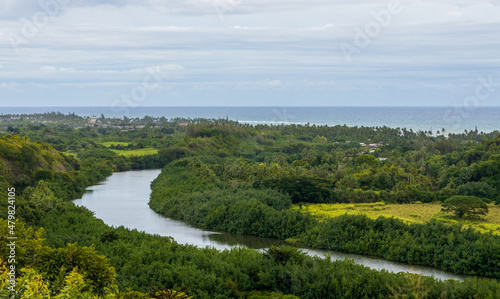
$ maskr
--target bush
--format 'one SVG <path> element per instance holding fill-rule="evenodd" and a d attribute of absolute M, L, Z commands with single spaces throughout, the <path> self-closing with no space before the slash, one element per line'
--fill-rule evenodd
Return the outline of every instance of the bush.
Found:
<path fill-rule="evenodd" d="M 110 286 L 115 280 L 116 275 L 115 270 L 109 263 L 108 259 L 104 256 L 97 253 L 94 246 L 88 247 L 82 247 L 75 244 L 69 244 L 65 247 L 56 249 L 45 247 L 36 261 L 35 268 L 43 274 L 50 281 L 55 282 L 61 277 L 65 277 L 76 268 L 78 272 L 82 274 L 85 280 L 89 282 L 95 292 L 103 292 L 105 288 Z"/>

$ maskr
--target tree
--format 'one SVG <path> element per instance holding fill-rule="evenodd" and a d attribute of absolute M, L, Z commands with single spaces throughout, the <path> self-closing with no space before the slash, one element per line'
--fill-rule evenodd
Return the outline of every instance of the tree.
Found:
<path fill-rule="evenodd" d="M 377 158 L 372 155 L 368 154 L 362 154 L 356 158 L 355 162 L 357 166 L 361 166 L 365 164 L 369 166 L 370 167 L 375 167 L 379 165 L 379 162 Z"/>
<path fill-rule="evenodd" d="M 8 219 L 0 219 L 0 242 L 2 242 L 2 246 L 0 250 L 0 261 L 9 261 L 11 247 L 3 245 L 7 243 L 7 238 L 10 234 L 10 230 L 15 228 L 15 235 L 17 238 L 15 241 L 16 249 L 15 260 L 16 268 L 20 269 L 25 266 L 33 264 L 38 256 L 43 252 L 43 244 L 44 240 L 43 236 L 44 232 L 43 228 L 36 230 L 33 228 L 28 226 L 23 222 L 17 220 L 14 227 L 10 224 Z"/>
<path fill-rule="evenodd" d="M 287 246 L 279 247 L 272 245 L 268 249 L 264 251 L 266 257 L 271 258 L 278 263 L 285 265 L 289 261 L 302 262 L 304 258 L 305 254 L 299 249 L 292 247 Z"/>
<path fill-rule="evenodd" d="M 69 243 L 66 247 L 54 249 L 45 246 L 38 256 L 34 268 L 40 273 L 44 273 L 44 278 L 50 282 L 55 283 L 63 274 L 63 278 L 75 269 L 83 276 L 83 279 L 89 283 L 89 288 L 92 292 L 101 294 L 115 283 L 116 273 L 114 268 L 110 264 L 108 258 L 100 254 L 96 250 L 94 245 L 87 247 L 78 246 L 76 243 Z"/>
<path fill-rule="evenodd" d="M 28 187 L 24 190 L 30 202 L 34 204 L 38 208 L 42 209 L 45 211 L 49 211 L 53 209 L 62 202 L 62 200 L 54 196 L 53 191 L 49 188 L 49 184 L 41 179 L 35 187 Z"/>
<path fill-rule="evenodd" d="M 446 212 L 451 212 L 460 218 L 467 216 L 475 217 L 481 215 L 486 215 L 488 212 L 488 207 L 485 202 L 481 199 L 477 197 L 473 196 L 452 196 L 443 203 L 441 211 Z"/>
<path fill-rule="evenodd" d="M 485 182 L 468 182 L 468 183 L 458 186 L 457 190 L 459 195 L 474 196 L 485 199 L 488 201 L 497 197 L 497 191 L 489 184 Z"/>

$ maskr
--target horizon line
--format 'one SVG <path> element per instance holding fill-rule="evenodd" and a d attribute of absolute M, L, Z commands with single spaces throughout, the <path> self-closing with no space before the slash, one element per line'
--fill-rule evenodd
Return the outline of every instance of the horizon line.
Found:
<path fill-rule="evenodd" d="M 313 106 L 301 105 L 285 105 L 245 106 L 233 106 L 227 105 L 215 106 L 198 106 L 193 105 L 189 106 L 146 106 L 126 107 L 130 109 L 141 108 L 159 108 L 157 107 L 166 108 L 274 108 L 278 107 L 301 108 L 456 108 L 453 105 L 449 106 L 406 106 L 396 105 L 392 106 L 376 105 L 378 106 L 362 105 L 351 106 L 343 105 L 338 106 L 328 105 L 317 105 Z M 0 110 L 2 108 L 112 108 L 117 106 L 0 106 Z M 482 108 L 500 108 L 500 105 L 494 105 L 490 106 L 485 106 L 471 107 L 475 109 Z M 122 105 L 117 107 L 123 107 Z"/>

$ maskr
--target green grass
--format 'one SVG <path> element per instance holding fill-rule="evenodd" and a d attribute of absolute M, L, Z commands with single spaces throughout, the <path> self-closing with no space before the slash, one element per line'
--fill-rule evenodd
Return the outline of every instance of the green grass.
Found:
<path fill-rule="evenodd" d="M 381 216 L 388 217 L 394 217 L 402 220 L 407 223 L 424 223 L 434 219 L 441 222 L 450 224 L 459 223 L 467 227 L 471 227 L 482 232 L 490 232 L 500 235 L 500 207 L 492 204 L 488 205 L 489 209 L 489 213 L 480 219 L 460 219 L 452 215 L 441 212 L 441 204 L 437 203 L 391 204 L 386 204 L 383 202 L 375 203 L 345 204 L 310 204 L 302 205 L 302 210 L 299 205 L 294 205 L 292 209 L 308 213 L 322 221 L 331 218 L 346 214 L 351 215 L 363 214 L 370 218 L 375 219 Z"/>
<path fill-rule="evenodd" d="M 61 152 L 66 155 L 70 155 L 76 157 L 77 153 L 72 152 L 68 151 L 64 151 L 66 152 Z"/>
<path fill-rule="evenodd" d="M 123 150 L 109 149 L 112 151 L 117 154 L 122 155 L 126 157 L 133 156 L 140 156 L 153 155 L 158 153 L 157 149 L 150 147 L 146 147 L 148 148 L 136 149 L 129 149 Z M 100 142 L 100 144 L 108 148 L 112 146 L 122 145 L 123 146 L 128 146 L 129 144 L 133 144 L 135 143 L 123 142 L 108 141 L 106 142 Z"/>
<path fill-rule="evenodd" d="M 153 155 L 158 153 L 158 150 L 154 148 L 144 148 L 142 149 L 125 150 L 121 150 L 109 149 L 112 151 L 116 153 L 117 154 L 122 155 L 126 157 L 133 156 L 140 156 Z"/>
<path fill-rule="evenodd" d="M 110 148 L 108 147 L 120 145 L 125 146 L 129 146 L 127 145 L 132 144 L 134 143 L 122 142 L 114 142 L 111 141 L 107 142 L 100 142 L 100 144 L 104 146 Z"/>

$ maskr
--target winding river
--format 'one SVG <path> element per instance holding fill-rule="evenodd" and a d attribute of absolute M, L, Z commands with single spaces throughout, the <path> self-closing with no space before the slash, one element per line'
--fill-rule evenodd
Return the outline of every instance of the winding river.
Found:
<path fill-rule="evenodd" d="M 209 246 L 219 249 L 226 249 L 238 246 L 243 246 L 255 249 L 263 249 L 273 245 L 287 244 L 280 240 L 248 236 L 237 235 L 221 232 L 217 232 L 194 228 L 183 222 L 174 220 L 161 216 L 149 208 L 148 204 L 150 192 L 150 182 L 159 175 L 160 170 L 144 170 L 115 173 L 100 184 L 90 187 L 81 199 L 73 200 L 76 205 L 84 206 L 95 213 L 96 217 L 101 219 L 108 225 L 117 227 L 122 226 L 147 233 L 173 237 L 179 244 L 188 244 L 203 247 Z M 303 248 L 301 249 L 309 254 L 322 256 L 327 253 L 335 260 L 352 259 L 355 263 L 379 270 L 383 269 L 393 272 L 405 272 L 416 273 L 443 279 L 463 280 L 464 276 L 458 275 L 431 267 L 415 266 L 362 255 L 344 253 L 326 250 Z"/>

